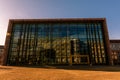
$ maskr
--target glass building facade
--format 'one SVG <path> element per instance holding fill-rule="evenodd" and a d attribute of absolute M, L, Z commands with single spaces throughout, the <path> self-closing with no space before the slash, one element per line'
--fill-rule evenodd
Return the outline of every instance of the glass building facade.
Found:
<path fill-rule="evenodd" d="M 8 30 L 7 36 L 9 39 L 6 38 L 6 44 L 10 44 L 6 46 L 7 48 L 6 53 L 5 57 L 6 56 L 5 64 L 14 65 L 57 65 L 66 64 L 70 65 L 87 64 L 107 64 L 108 62 L 108 52 L 106 46 L 105 32 L 104 27 L 104 19 L 97 19 L 99 20 L 93 19 L 84 19 L 86 20 L 78 19 L 53 19 L 49 20 L 45 19 L 41 20 L 11 20 L 9 24 L 10 28 Z"/>

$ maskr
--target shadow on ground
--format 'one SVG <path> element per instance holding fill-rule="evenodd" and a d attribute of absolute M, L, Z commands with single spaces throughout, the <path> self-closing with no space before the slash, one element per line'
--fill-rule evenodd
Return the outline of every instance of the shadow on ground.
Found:
<path fill-rule="evenodd" d="M 87 66 L 89 65 L 82 66 L 84 65 L 76 66 L 51 66 L 45 65 L 43 66 L 20 66 L 18 67 L 23 67 L 34 68 L 38 68 L 51 69 L 58 69 L 71 70 L 80 70 L 93 71 L 101 71 L 114 72 L 120 72 L 120 66 Z"/>
<path fill-rule="evenodd" d="M 13 68 L 5 67 L 0 67 L 0 70 L 11 70 Z"/>

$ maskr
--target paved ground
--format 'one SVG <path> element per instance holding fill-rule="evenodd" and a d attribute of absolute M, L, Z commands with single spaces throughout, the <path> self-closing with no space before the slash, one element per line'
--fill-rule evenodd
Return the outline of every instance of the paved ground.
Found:
<path fill-rule="evenodd" d="M 66 67 L 67 66 L 57 67 L 48 66 L 42 67 L 21 67 L 5 66 L 0 66 L 0 80 L 120 80 L 120 66 L 92 66 L 94 67 L 87 66 L 83 66 Z"/>

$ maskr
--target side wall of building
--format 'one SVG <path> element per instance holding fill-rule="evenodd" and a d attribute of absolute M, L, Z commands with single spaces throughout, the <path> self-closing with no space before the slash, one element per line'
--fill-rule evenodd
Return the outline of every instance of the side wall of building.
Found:
<path fill-rule="evenodd" d="M 4 51 L 2 59 L 2 63 L 0 64 L 4 65 L 8 65 L 5 63 L 7 62 L 7 58 L 8 52 L 10 41 L 11 34 L 12 32 L 11 33 L 12 29 L 12 24 L 10 20 L 9 19 L 8 29 L 6 35 L 6 39 L 4 47 Z"/>
<path fill-rule="evenodd" d="M 0 46 L 0 66 L 2 63 L 2 59 L 4 50 L 4 46 Z"/>
<path fill-rule="evenodd" d="M 112 62 L 111 51 L 109 38 L 109 34 L 107 26 L 106 19 L 105 19 L 103 23 L 103 25 L 104 35 L 105 41 L 106 45 L 105 43 L 107 53 L 108 55 L 108 64 L 110 65 L 114 64 Z"/>
<path fill-rule="evenodd" d="M 113 64 L 116 65 L 120 64 L 120 40 L 110 40 L 110 47 L 112 52 L 112 56 L 111 54 Z"/>

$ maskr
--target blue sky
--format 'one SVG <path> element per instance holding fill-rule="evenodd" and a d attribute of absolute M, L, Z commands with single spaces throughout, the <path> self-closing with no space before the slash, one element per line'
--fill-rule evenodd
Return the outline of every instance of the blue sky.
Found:
<path fill-rule="evenodd" d="M 5 41 L 6 33 L 8 25 L 9 18 L 10 19 L 32 19 L 49 18 L 101 18 L 105 17 L 107 21 L 108 31 L 109 29 L 109 35 L 110 39 L 120 39 L 120 0 L 0 0 L 0 45 L 3 45 Z"/>

